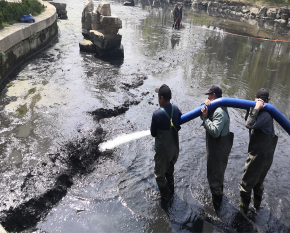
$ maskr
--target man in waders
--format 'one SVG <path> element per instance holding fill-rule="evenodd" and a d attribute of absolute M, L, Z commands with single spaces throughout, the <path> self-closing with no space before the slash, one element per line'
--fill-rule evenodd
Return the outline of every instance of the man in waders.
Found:
<path fill-rule="evenodd" d="M 157 184 L 159 188 L 161 197 L 161 201 L 169 201 L 174 192 L 174 164 L 176 163 L 179 153 L 179 143 L 178 132 L 181 128 L 178 122 L 179 118 L 182 114 L 178 107 L 170 103 L 171 95 L 171 91 L 169 87 L 165 84 L 155 90 L 158 94 L 158 100 L 160 108 L 153 113 L 150 131 L 152 136 L 155 137 L 155 154 L 154 158 L 155 164 L 154 172 Z"/>
<path fill-rule="evenodd" d="M 242 178 L 240 192 L 241 200 L 240 207 L 247 213 L 251 199 L 251 195 L 252 189 L 254 192 L 254 198 L 253 196 L 254 207 L 258 210 L 260 206 L 262 200 L 263 190 L 264 190 L 263 183 L 268 171 L 272 164 L 274 152 L 277 144 L 278 137 L 275 135 L 272 116 L 266 111 L 259 111 L 266 107 L 263 103 L 268 103 L 269 99 L 269 94 L 267 90 L 262 87 L 257 93 L 255 98 L 256 103 L 255 107 L 250 109 L 246 116 L 246 121 L 245 125 L 250 131 L 250 139 L 248 149 L 248 156 L 247 160 L 245 164 L 244 172 Z"/>
<path fill-rule="evenodd" d="M 181 21 L 180 16 L 180 11 L 177 4 L 175 4 L 175 9 L 174 7 L 173 15 L 174 21 L 173 26 L 176 30 L 176 27 L 179 31 L 180 23 L 180 19 Z"/>
<path fill-rule="evenodd" d="M 229 126 L 230 120 L 227 108 L 222 106 L 215 109 L 209 112 L 206 106 L 201 109 L 202 114 L 201 118 L 203 121 L 203 125 L 206 130 L 206 140 L 207 162 L 207 177 L 211 191 L 212 195 L 212 199 L 215 209 L 219 210 L 222 202 L 223 189 L 224 175 L 227 165 L 228 161 L 228 157 L 230 153 L 232 147 L 234 134 L 229 131 Z M 208 107 L 210 104 L 210 102 L 218 98 L 222 97 L 222 89 L 217 85 L 212 85 L 204 94 L 208 95 L 208 99 L 204 102 Z"/>

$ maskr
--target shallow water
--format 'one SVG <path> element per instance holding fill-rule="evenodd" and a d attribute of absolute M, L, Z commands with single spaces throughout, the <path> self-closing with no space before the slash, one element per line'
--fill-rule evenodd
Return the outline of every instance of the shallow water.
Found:
<path fill-rule="evenodd" d="M 93 147 L 95 129 L 101 126 L 106 134 L 102 140 L 107 141 L 122 135 L 149 130 L 152 114 L 159 106 L 154 89 L 164 83 L 171 87 L 173 95 L 172 102 L 180 107 L 183 114 L 202 104 L 205 98 L 201 93 L 214 83 L 221 85 L 225 96 L 252 100 L 260 87 L 269 89 L 272 103 L 290 120 L 289 99 L 290 82 L 288 78 L 290 48 L 288 43 L 266 41 L 227 34 L 231 28 L 213 26 L 212 16 L 201 14 L 185 12 L 181 31 L 172 30 L 171 7 L 164 3 L 161 10 L 148 7 L 148 2 L 140 3 L 140 7 L 123 7 L 119 1 L 111 2 L 111 11 L 122 19 L 123 27 L 120 31 L 123 36 L 122 43 L 125 50 L 125 59 L 102 61 L 90 54 L 79 52 L 78 43 L 82 40 L 81 29 L 81 13 L 84 2 L 70 2 L 66 0 L 69 20 L 59 21 L 60 35 L 49 47 L 21 66 L 11 79 L 14 85 L 1 91 L 1 127 L 0 131 L 1 169 L 1 211 L 27 201 L 50 190 L 54 183 L 54 175 L 62 172 L 67 165 L 60 162 L 51 162 L 49 155 L 66 156 L 61 148 L 70 143 L 76 145 L 74 149 Z M 60 197 L 34 227 L 28 224 L 26 232 L 206 232 L 253 232 L 258 231 L 289 232 L 290 212 L 288 155 L 290 139 L 288 135 L 279 125 L 275 125 L 276 133 L 279 137 L 273 164 L 265 180 L 265 193 L 261 211 L 243 216 L 238 212 L 239 198 L 239 184 L 245 163 L 248 143 L 248 132 L 243 125 L 245 110 L 230 109 L 231 131 L 236 134 L 225 176 L 223 207 L 218 216 L 213 210 L 206 176 L 205 133 L 199 118 L 184 124 L 180 132 L 180 154 L 175 168 L 176 190 L 171 208 L 166 214 L 159 204 L 158 190 L 154 177 L 154 140 L 149 136 L 121 144 L 110 152 L 109 156 L 101 155 L 84 175 L 77 175 L 72 178 L 73 184 L 66 194 Z M 91 113 L 99 109 L 112 109 L 117 106 L 121 106 L 126 102 L 134 103 L 122 114 L 97 118 Z M 205 19 L 209 24 L 201 25 L 200 18 Z M 227 25 L 236 25 L 237 21 L 232 20 Z M 140 83 L 139 77 L 149 77 Z M 87 156 L 95 156 L 88 149 Z M 27 105 L 22 108 L 23 115 L 18 107 Z M 35 92 L 27 95 L 35 87 Z M 45 170 L 50 165 L 52 170 Z"/>

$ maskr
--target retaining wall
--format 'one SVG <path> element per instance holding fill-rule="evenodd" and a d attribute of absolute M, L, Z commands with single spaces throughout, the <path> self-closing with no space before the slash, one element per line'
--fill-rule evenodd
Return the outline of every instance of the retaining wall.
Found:
<path fill-rule="evenodd" d="M 57 23 L 57 17 L 56 8 L 52 5 L 46 2 L 39 1 L 47 7 L 44 12 L 38 16 L 34 17 L 35 19 L 35 23 L 17 23 L 9 27 L 0 30 L 0 84 L 2 84 L 4 80 L 10 72 L 21 63 L 48 44 L 54 39 L 58 32 Z"/>

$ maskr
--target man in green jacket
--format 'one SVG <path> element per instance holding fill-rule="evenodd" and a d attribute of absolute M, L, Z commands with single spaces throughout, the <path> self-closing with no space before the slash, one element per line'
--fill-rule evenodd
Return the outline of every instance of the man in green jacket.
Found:
<path fill-rule="evenodd" d="M 212 199 L 215 209 L 220 209 L 221 203 L 222 203 L 223 187 L 225 169 L 226 169 L 228 161 L 228 157 L 232 147 L 234 134 L 229 131 L 229 126 L 230 120 L 227 108 L 222 106 L 215 109 L 209 112 L 206 106 L 201 109 L 202 114 L 201 118 L 203 121 L 203 125 L 206 130 L 206 141 L 207 163 L 207 177 L 212 194 Z M 208 99 L 204 102 L 208 107 L 210 104 L 210 102 L 218 98 L 222 97 L 222 90 L 220 86 L 216 85 L 212 85 L 204 94 L 208 94 Z"/>

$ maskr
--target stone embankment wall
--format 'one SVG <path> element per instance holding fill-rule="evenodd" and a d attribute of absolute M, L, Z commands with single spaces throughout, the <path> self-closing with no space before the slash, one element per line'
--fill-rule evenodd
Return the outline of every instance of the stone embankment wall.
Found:
<path fill-rule="evenodd" d="M 0 30 L 0 84 L 4 82 L 5 77 L 16 67 L 25 60 L 51 42 L 52 39 L 54 39 L 58 32 L 57 23 L 57 17 L 56 8 L 49 3 L 40 1 L 40 2 L 46 6 L 46 8 L 44 12 L 38 16 L 35 17 L 35 23 L 18 23 L 6 28 Z"/>
<path fill-rule="evenodd" d="M 290 26 L 290 10 L 288 7 L 268 8 L 264 7 L 257 8 L 259 7 L 246 6 L 245 3 L 235 2 L 220 2 L 204 1 L 200 1 L 188 2 L 191 0 L 186 0 L 188 5 L 192 5 L 192 8 L 195 9 L 202 10 L 210 12 L 216 12 L 222 14 L 229 15 L 237 17 L 243 17 L 247 19 L 252 19 L 271 20 L 283 24 L 287 24 L 287 26 Z"/>

